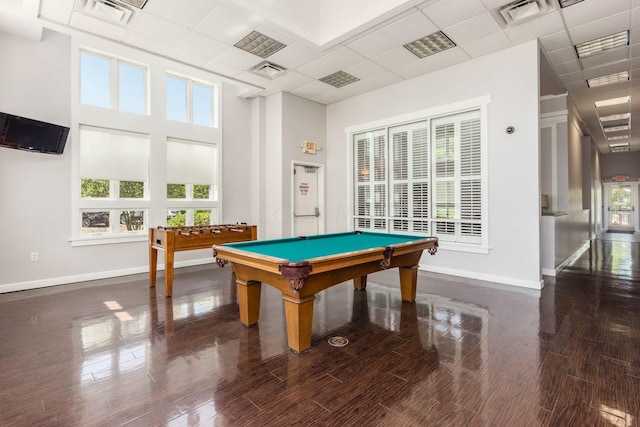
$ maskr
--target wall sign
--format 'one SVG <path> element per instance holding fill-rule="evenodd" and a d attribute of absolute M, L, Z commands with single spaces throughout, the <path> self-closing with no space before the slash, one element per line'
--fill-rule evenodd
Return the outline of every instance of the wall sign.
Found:
<path fill-rule="evenodd" d="M 315 155 L 317 151 L 318 151 L 322 148 L 315 142 L 311 141 L 303 141 L 301 144 L 302 150 L 304 153 L 313 154 Z"/>

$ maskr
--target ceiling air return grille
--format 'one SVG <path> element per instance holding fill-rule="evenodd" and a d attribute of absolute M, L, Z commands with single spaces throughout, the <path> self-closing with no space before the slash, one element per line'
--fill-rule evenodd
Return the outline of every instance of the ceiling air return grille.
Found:
<path fill-rule="evenodd" d="M 127 26 L 131 19 L 134 13 L 133 9 L 126 5 L 116 1 L 110 0 L 77 0 L 75 9 L 80 12 L 87 15 L 104 21 L 110 23 L 122 26 Z"/>
<path fill-rule="evenodd" d="M 527 22 L 557 9 L 557 3 L 553 0 L 517 0 L 491 12 L 503 28 Z"/>
<path fill-rule="evenodd" d="M 321 81 L 337 88 L 340 88 L 349 84 L 355 83 L 360 80 L 360 79 L 350 74 L 343 71 L 339 71 L 319 79 Z"/>
<path fill-rule="evenodd" d="M 263 58 L 266 58 L 284 48 L 286 45 L 268 36 L 256 31 L 252 31 L 252 32 L 236 43 L 234 46 L 245 51 Z"/>
<path fill-rule="evenodd" d="M 270 79 L 274 79 L 285 73 L 287 70 L 283 67 L 268 61 L 264 61 L 257 65 L 250 70 L 252 72 L 263 77 L 266 77 Z"/>

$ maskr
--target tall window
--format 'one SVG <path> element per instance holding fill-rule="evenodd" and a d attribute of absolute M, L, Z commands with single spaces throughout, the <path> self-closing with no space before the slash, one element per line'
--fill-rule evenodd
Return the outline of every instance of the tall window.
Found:
<path fill-rule="evenodd" d="M 437 236 L 440 240 L 467 244 L 482 244 L 486 228 L 483 216 L 482 147 L 480 109 L 457 114 L 420 120 L 409 124 L 395 125 L 353 135 L 354 165 L 354 227 L 358 229 Z"/>
<path fill-rule="evenodd" d="M 170 138 L 167 142 L 167 199 L 172 206 L 167 213 L 167 223 L 171 226 L 196 225 L 209 225 L 218 221 L 218 179 L 219 169 L 217 144 L 195 142 Z"/>
<path fill-rule="evenodd" d="M 147 114 L 147 67 L 116 58 L 104 56 L 93 52 L 80 51 L 80 100 L 82 104 L 119 110 L 120 111 L 141 114 Z"/>
<path fill-rule="evenodd" d="M 169 74 L 166 79 L 167 109 L 166 113 L 168 119 L 178 121 L 185 122 L 208 127 L 217 127 L 215 111 L 216 102 L 216 90 L 215 86 L 195 81 L 192 79 Z"/>
<path fill-rule="evenodd" d="M 206 72 L 152 56 L 140 51 L 113 44 L 114 54 L 106 53 L 105 48 L 109 43 L 101 43 L 101 52 L 81 44 L 80 40 L 71 38 L 77 65 L 73 70 L 72 136 L 73 140 L 72 199 L 73 245 L 87 245 L 139 241 L 148 239 L 147 228 L 151 225 L 206 225 L 220 222 L 219 188 L 221 175 L 219 153 L 222 132 L 219 125 L 219 82 Z"/>
<path fill-rule="evenodd" d="M 79 172 L 81 183 L 80 205 L 81 211 L 81 234 L 139 232 L 145 228 L 146 206 L 149 176 L 149 136 L 145 135 L 86 126 L 81 126 L 79 132 Z"/>

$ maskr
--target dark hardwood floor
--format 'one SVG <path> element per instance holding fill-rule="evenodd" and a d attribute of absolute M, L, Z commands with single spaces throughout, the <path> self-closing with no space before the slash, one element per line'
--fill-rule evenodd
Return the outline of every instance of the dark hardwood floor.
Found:
<path fill-rule="evenodd" d="M 281 296 L 269 286 L 263 285 L 260 325 L 248 329 L 240 325 L 230 267 L 206 266 L 176 269 L 173 298 L 165 299 L 162 286 L 150 290 L 144 275 L 0 295 L 0 426 L 125 426 L 286 426 L 640 426 L 640 243 L 632 237 L 602 236 L 555 278 L 546 278 L 543 292 L 420 272 L 417 304 L 401 303 L 396 270 L 370 275 L 367 292 L 355 291 L 348 282 L 320 293 L 315 301 L 313 347 L 300 355 L 288 350 Z M 350 341 L 345 347 L 331 347 L 326 340 L 339 335 Z"/>

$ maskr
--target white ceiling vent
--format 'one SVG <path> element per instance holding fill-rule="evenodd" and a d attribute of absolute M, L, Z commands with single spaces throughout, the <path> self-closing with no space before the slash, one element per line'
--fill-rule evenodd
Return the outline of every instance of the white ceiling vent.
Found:
<path fill-rule="evenodd" d="M 557 8 L 557 4 L 555 0 L 517 0 L 492 11 L 492 13 L 501 26 L 504 28 L 526 22 L 558 9 Z"/>
<path fill-rule="evenodd" d="M 274 79 L 285 73 L 287 70 L 283 67 L 273 63 L 267 61 L 263 61 L 263 62 L 257 65 L 250 70 L 252 72 L 263 77 L 266 77 L 270 79 Z"/>
<path fill-rule="evenodd" d="M 133 16 L 134 12 L 131 8 L 119 2 L 110 0 L 77 0 L 75 9 L 87 15 L 104 21 L 110 23 L 122 26 L 127 26 Z"/>

